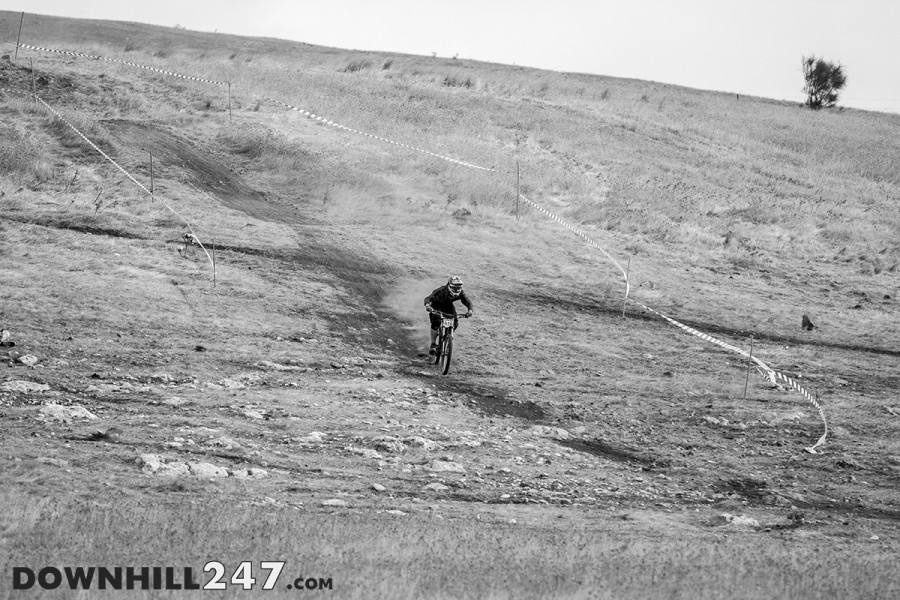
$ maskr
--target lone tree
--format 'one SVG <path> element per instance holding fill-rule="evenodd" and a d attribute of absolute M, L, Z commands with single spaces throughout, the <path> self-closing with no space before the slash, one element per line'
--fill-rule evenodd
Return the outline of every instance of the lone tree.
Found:
<path fill-rule="evenodd" d="M 834 106 L 838 98 L 838 92 L 846 85 L 847 77 L 841 65 L 832 63 L 813 56 L 802 58 L 803 73 L 806 83 L 802 91 L 807 95 L 805 105 L 815 110 Z"/>

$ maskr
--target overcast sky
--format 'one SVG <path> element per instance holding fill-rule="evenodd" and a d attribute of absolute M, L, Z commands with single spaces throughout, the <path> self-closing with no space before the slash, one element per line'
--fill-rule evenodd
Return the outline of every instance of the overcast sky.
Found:
<path fill-rule="evenodd" d="M 139 22 L 253 36 L 267 36 L 350 49 L 393 51 L 412 54 L 448 56 L 566 71 L 625 77 L 802 102 L 801 56 L 813 54 L 844 65 L 849 79 L 838 104 L 900 113 L 900 0 L 431 0 L 149 0 L 142 2 L 115 0 L 12 0 L 8 9 L 42 14 Z"/>

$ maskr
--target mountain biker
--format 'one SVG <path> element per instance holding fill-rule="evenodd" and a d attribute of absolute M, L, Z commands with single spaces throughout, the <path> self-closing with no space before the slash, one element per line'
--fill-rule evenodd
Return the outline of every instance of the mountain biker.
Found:
<path fill-rule="evenodd" d="M 441 318 L 436 312 L 453 315 L 457 315 L 454 303 L 459 300 L 468 309 L 465 317 L 471 317 L 473 313 L 473 304 L 463 290 L 462 280 L 457 276 L 453 276 L 448 280 L 447 284 L 434 290 L 424 301 L 426 310 L 430 313 L 431 341 L 429 355 L 436 355 L 438 331 L 441 323 Z M 458 317 L 454 325 L 454 330 L 458 323 Z"/>

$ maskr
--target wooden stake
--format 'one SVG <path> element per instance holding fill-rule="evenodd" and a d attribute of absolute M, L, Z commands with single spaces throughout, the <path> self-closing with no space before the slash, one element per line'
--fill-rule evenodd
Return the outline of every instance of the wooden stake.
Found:
<path fill-rule="evenodd" d="M 153 168 L 152 151 L 148 149 L 148 153 L 150 157 L 150 189 L 151 197 L 153 197 L 154 191 L 154 183 Z"/>
<path fill-rule="evenodd" d="M 628 285 L 628 279 L 630 272 L 631 257 L 629 254 L 627 267 L 626 272 L 626 285 Z M 627 300 L 627 296 L 623 300 L 623 304 L 622 315 L 623 319 L 625 317 L 625 313 Z"/>
<path fill-rule="evenodd" d="M 749 377 L 752 366 L 753 339 L 752 334 L 750 337 L 750 351 L 748 359 L 748 367 L 746 375 L 744 393 L 744 400 L 746 400 L 748 383 L 749 383 Z"/>
<path fill-rule="evenodd" d="M 232 113 L 231 92 L 231 84 L 232 83 L 228 82 L 228 97 L 229 119 L 230 123 L 232 120 Z"/>
<path fill-rule="evenodd" d="M 34 102 L 37 103 L 36 84 L 35 76 L 34 72 L 33 63 L 33 59 L 30 58 L 31 70 L 32 77 L 33 89 Z"/>
<path fill-rule="evenodd" d="M 216 248 L 215 237 L 212 240 L 212 250 L 213 272 L 213 282 L 214 288 L 216 285 L 216 259 L 215 246 Z"/>
<path fill-rule="evenodd" d="M 519 208 L 520 186 L 520 176 L 519 161 L 516 161 L 516 173 L 517 177 L 516 186 L 516 220 L 520 219 L 519 218 Z"/>
<path fill-rule="evenodd" d="M 14 59 L 17 60 L 17 56 L 19 45 L 24 17 L 24 10 L 21 15 L 20 23 L 20 27 L 19 27 L 16 46 Z"/>
<path fill-rule="evenodd" d="M 66 187 L 64 193 L 67 193 L 69 188 L 74 182 L 77 177 L 78 173 L 78 169 L 76 169 L 75 173 L 72 179 Z"/>

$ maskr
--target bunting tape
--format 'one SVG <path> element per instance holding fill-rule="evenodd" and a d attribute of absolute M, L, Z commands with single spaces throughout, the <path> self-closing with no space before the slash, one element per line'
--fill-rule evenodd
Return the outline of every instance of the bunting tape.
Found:
<path fill-rule="evenodd" d="M 222 86 L 229 86 L 233 89 L 239 89 L 244 90 L 264 100 L 297 112 L 314 121 L 353 133 L 427 155 L 438 159 L 469 168 L 489 172 L 501 172 L 496 169 L 477 165 L 400 142 L 352 128 L 333 121 L 322 116 L 289 104 L 232 84 L 205 78 L 187 75 L 137 63 L 99 56 L 25 44 L 19 44 L 19 47 L 34 50 L 121 64 L 187 80 Z"/>
<path fill-rule="evenodd" d="M 780 386 L 782 382 L 802 395 L 817 411 L 823 423 L 824 431 L 816 443 L 805 449 L 811 453 L 816 453 L 816 448 L 825 443 L 828 432 L 828 423 L 821 405 L 806 389 L 791 378 L 773 369 L 758 358 L 739 348 L 684 324 L 630 297 L 630 283 L 627 271 L 621 265 L 609 252 L 589 236 L 540 205 L 520 194 L 523 201 L 576 235 L 599 251 L 619 269 L 626 287 L 625 299 L 650 312 L 688 333 L 731 352 L 744 356 L 755 363 L 760 373 L 774 385 Z M 497 169 L 478 165 L 436 153 L 414 146 L 352 128 L 282 101 L 255 93 L 261 99 L 294 111 L 316 122 L 427 155 L 464 167 L 487 172 L 508 173 Z M 242 89 L 227 82 L 192 76 L 127 61 L 49 48 L 19 44 L 23 48 L 121 64 L 188 80 Z M 98 152 L 153 198 L 153 194 L 38 96 L 35 97 Z M 193 234 L 193 230 L 187 220 L 165 203 L 163 204 L 186 223 Z"/>
<path fill-rule="evenodd" d="M 19 44 L 19 47 L 33 50 L 60 54 L 70 56 L 121 64 L 158 73 L 161 74 L 204 83 L 223 86 L 228 86 L 229 82 L 224 82 L 181 74 L 179 73 L 137 63 L 93 55 L 30 45 L 26 44 Z"/>
<path fill-rule="evenodd" d="M 210 254 L 202 243 L 188 220 L 164 200 L 158 197 L 107 154 L 77 128 L 60 114 L 57 110 L 35 94 L 29 94 L 39 102 L 67 126 L 97 152 L 126 176 L 131 181 L 138 187 L 150 196 L 151 200 L 157 200 L 171 212 L 184 222 L 197 244 L 203 249 L 215 270 L 215 266 Z M 14 91 L 7 88 L 0 88 L 8 92 Z"/>
<path fill-rule="evenodd" d="M 671 317 L 640 302 L 629 297 L 630 286 L 627 273 L 611 254 L 586 234 L 543 207 L 525 197 L 520 194 L 520 198 L 526 203 L 580 237 L 589 244 L 602 252 L 621 272 L 626 285 L 626 300 L 658 316 L 673 325 L 694 336 L 752 360 L 766 379 L 778 387 L 781 381 L 802 395 L 817 411 L 822 421 L 824 430 L 817 442 L 810 447 L 804 449 L 811 453 L 816 453 L 816 448 L 825 443 L 828 432 L 828 423 L 820 403 L 802 386 L 793 379 L 773 369 L 757 357 L 751 355 L 746 351 L 682 323 Z"/>

